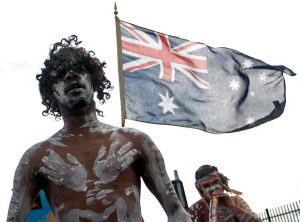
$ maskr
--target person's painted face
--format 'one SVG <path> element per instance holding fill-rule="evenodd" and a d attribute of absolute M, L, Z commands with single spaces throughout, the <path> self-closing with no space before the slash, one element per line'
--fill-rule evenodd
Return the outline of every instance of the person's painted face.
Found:
<path fill-rule="evenodd" d="M 94 93 L 91 79 L 90 75 L 80 66 L 71 68 L 66 71 L 53 72 L 53 76 L 55 81 L 52 88 L 55 97 L 59 105 L 64 108 L 69 110 L 72 109 L 80 109 L 88 105 L 92 102 Z"/>
<path fill-rule="evenodd" d="M 195 184 L 197 189 L 203 198 L 207 198 L 210 199 L 212 195 L 217 195 L 223 193 L 224 191 L 223 182 L 222 184 L 221 180 L 219 176 L 219 172 L 217 171 L 215 171 L 213 172 L 207 176 L 198 180 L 197 180 Z"/>

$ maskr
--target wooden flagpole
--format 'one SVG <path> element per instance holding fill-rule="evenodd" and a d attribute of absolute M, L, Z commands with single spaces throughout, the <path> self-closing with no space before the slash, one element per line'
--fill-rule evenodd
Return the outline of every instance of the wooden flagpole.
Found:
<path fill-rule="evenodd" d="M 116 34 L 117 48 L 118 66 L 119 84 L 120 95 L 121 111 L 121 124 L 123 128 L 125 125 L 125 120 L 126 116 L 125 109 L 125 92 L 124 87 L 123 70 L 122 65 L 123 67 L 122 57 L 121 38 L 120 25 L 120 21 L 117 15 L 118 15 L 117 6 L 115 1 L 114 11 L 115 17 Z"/>

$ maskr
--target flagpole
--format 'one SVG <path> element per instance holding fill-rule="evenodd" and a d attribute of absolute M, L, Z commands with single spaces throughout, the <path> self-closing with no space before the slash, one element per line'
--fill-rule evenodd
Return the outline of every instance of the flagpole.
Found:
<path fill-rule="evenodd" d="M 121 109 L 121 124 L 123 128 L 125 125 L 125 115 L 126 117 L 125 108 L 125 96 L 124 91 L 125 93 L 124 86 L 123 71 L 122 64 L 123 66 L 122 60 L 121 41 L 121 37 L 120 26 L 119 21 L 120 21 L 117 15 L 118 15 L 117 6 L 115 1 L 114 11 L 115 17 L 116 36 L 117 46 L 118 68 L 119 82 L 120 97 Z"/>

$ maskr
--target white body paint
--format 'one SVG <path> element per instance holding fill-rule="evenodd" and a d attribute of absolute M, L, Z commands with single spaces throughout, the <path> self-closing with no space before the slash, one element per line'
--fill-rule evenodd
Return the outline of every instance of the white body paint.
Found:
<path fill-rule="evenodd" d="M 40 148 L 39 144 L 37 144 L 29 149 L 23 156 L 21 159 L 15 172 L 13 189 L 13 193 L 11 199 L 8 212 L 7 221 L 15 221 L 19 220 L 19 217 L 21 217 L 19 212 L 23 209 L 30 209 L 30 198 L 31 198 L 28 193 L 28 191 L 25 186 L 21 186 L 24 182 L 24 181 L 29 183 L 25 177 L 23 176 L 28 169 L 30 156 L 38 149 Z"/>
<path fill-rule="evenodd" d="M 107 154 L 107 149 L 105 146 L 101 146 L 100 151 L 99 149 L 98 155 L 94 163 L 93 171 L 99 178 L 98 184 L 105 184 L 114 180 L 118 177 L 121 172 L 128 168 L 133 161 L 135 156 L 136 156 L 141 153 L 139 151 L 135 149 L 130 149 L 132 148 L 132 144 L 128 142 L 124 145 L 117 151 L 117 150 L 119 143 L 117 142 L 113 142 L 110 146 L 109 152 L 105 160 L 104 156 Z"/>
<path fill-rule="evenodd" d="M 142 156 L 147 158 L 145 169 L 145 177 L 147 182 L 155 185 L 154 189 L 160 197 L 161 201 L 164 205 L 166 212 L 171 212 L 175 209 L 179 208 L 180 204 L 177 198 L 176 193 L 165 171 L 164 162 L 160 153 L 152 141 L 144 134 L 137 130 L 129 129 L 117 129 L 106 125 L 101 131 L 101 125 L 93 121 L 89 121 L 89 123 L 83 124 L 80 128 L 87 128 L 89 133 L 98 133 L 102 136 L 106 135 L 110 142 L 100 146 L 99 150 L 91 169 L 87 170 L 85 166 L 71 152 L 71 148 L 64 144 L 68 144 L 67 140 L 75 138 L 75 142 L 79 137 L 79 135 L 69 134 L 63 130 L 56 134 L 52 139 L 46 141 L 52 144 L 48 149 L 46 147 L 46 155 L 43 156 L 41 162 L 43 164 L 39 169 L 39 173 L 47 178 L 56 185 L 65 187 L 74 191 L 82 193 L 85 197 L 85 206 L 79 208 L 76 204 L 72 207 L 69 203 L 59 203 L 58 206 L 52 206 L 57 220 L 67 222 L 81 222 L 83 219 L 96 222 L 103 221 L 107 221 L 115 216 L 118 222 L 143 222 L 140 207 L 140 195 L 136 184 L 118 190 L 118 180 L 120 174 L 132 166 L 134 162 Z M 185 213 L 178 217 L 169 217 L 169 222 L 190 222 Z M 63 156 L 54 151 L 52 145 L 58 148 L 70 152 Z M 138 147 L 133 142 L 129 142 L 128 136 L 136 139 L 132 141 L 138 142 Z M 102 211 L 93 210 L 100 203 Z M 12 205 L 11 212 L 15 211 Z M 109 187 L 116 187 L 117 189 L 112 189 Z"/>
<path fill-rule="evenodd" d="M 99 213 L 90 210 L 72 209 L 67 215 L 62 217 L 62 220 L 68 222 L 80 222 L 80 218 L 88 219 L 93 222 L 102 222 L 106 221 L 111 214 L 115 212 L 116 212 L 118 222 L 140 222 L 144 221 L 142 219 L 140 205 L 140 196 L 137 187 L 133 186 L 132 186 L 125 189 L 124 192 L 127 196 L 134 195 L 135 200 L 135 204 L 132 211 L 129 211 L 128 207 L 124 199 L 125 198 L 118 198 L 115 203 L 107 207 L 103 212 Z"/>
<path fill-rule="evenodd" d="M 61 82 L 55 83 L 53 85 L 53 91 L 54 95 L 58 102 L 60 104 L 66 108 L 68 109 L 72 109 L 75 105 L 82 101 L 83 101 L 87 104 L 89 104 L 92 102 L 94 93 L 93 88 L 91 82 L 91 76 L 85 73 L 80 75 L 78 73 L 79 79 L 80 80 L 76 80 L 72 81 L 75 83 L 78 82 L 82 84 L 87 89 L 77 88 L 72 90 L 68 92 L 65 92 L 65 83 L 60 81 Z"/>
<path fill-rule="evenodd" d="M 48 179 L 54 183 L 58 185 L 63 185 L 66 187 L 76 191 L 87 191 L 87 172 L 84 166 L 80 164 L 76 157 L 68 153 L 67 155 L 67 159 L 69 163 L 66 163 L 55 151 L 50 151 L 48 156 L 43 157 L 42 162 L 46 165 L 39 169 L 40 173 L 47 175 Z"/>

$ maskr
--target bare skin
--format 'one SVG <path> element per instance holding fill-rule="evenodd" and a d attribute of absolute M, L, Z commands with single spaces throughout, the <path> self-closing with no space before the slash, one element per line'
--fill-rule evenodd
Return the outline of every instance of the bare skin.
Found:
<path fill-rule="evenodd" d="M 140 186 L 142 178 L 149 189 L 156 197 L 167 214 L 169 222 L 191 222 L 190 218 L 180 204 L 166 171 L 162 155 L 150 138 L 145 134 L 137 130 L 126 128 L 118 128 L 99 122 L 96 116 L 92 84 L 88 73 L 76 73 L 69 71 L 65 75 L 57 77 L 57 81 L 53 86 L 54 95 L 58 102 L 64 121 L 64 127 L 47 140 L 35 145 L 26 152 L 20 162 L 15 174 L 14 185 L 7 221 L 25 221 L 33 201 L 40 189 L 44 190 L 57 221 L 64 222 L 98 222 L 105 221 L 112 222 L 121 221 L 136 222 L 143 221 L 140 206 Z M 64 90 L 74 83 L 81 83 L 80 87 Z"/>

